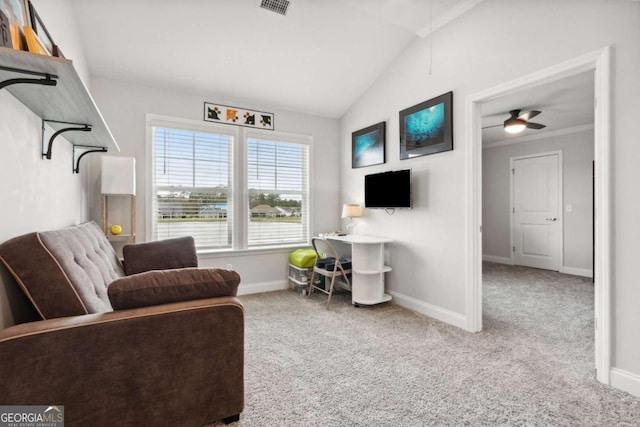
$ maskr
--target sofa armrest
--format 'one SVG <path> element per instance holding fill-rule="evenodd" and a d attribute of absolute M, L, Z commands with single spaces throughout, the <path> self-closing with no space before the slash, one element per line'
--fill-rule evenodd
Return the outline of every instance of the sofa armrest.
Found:
<path fill-rule="evenodd" d="M 13 326 L 0 332 L 0 405 L 56 404 L 65 406 L 65 421 L 70 425 L 110 426 L 115 425 L 202 425 L 241 413 L 243 406 L 244 314 L 242 304 L 234 297 L 223 297 L 137 309 L 54 319 Z"/>
<path fill-rule="evenodd" d="M 126 245 L 123 247 L 124 269 L 126 275 L 130 275 L 153 270 L 162 270 L 194 267 L 198 267 L 198 261 L 194 238 L 187 235 L 187 237 L 183 237 L 138 244 Z"/>
<path fill-rule="evenodd" d="M 112 307 L 117 310 L 136 308 L 176 302 L 188 301 L 198 299 L 226 296 L 236 296 L 241 277 L 233 270 L 187 268 L 174 270 L 150 271 L 120 278 L 111 283 L 108 288 L 108 294 Z"/>

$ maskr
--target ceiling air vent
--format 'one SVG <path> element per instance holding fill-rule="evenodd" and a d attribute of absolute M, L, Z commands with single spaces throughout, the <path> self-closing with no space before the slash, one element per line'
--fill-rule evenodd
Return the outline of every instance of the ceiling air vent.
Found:
<path fill-rule="evenodd" d="M 260 0 L 260 8 L 285 16 L 286 15 L 291 2 L 288 0 Z"/>

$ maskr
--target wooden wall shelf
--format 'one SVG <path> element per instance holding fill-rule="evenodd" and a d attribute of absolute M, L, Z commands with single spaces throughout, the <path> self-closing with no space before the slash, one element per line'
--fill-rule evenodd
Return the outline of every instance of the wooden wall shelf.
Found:
<path fill-rule="evenodd" d="M 91 126 L 91 132 L 69 132 L 64 134 L 64 138 L 74 145 L 88 147 L 105 148 L 109 151 L 116 152 L 121 151 L 89 92 L 74 67 L 72 61 L 67 59 L 36 54 L 0 47 L 0 66 L 56 76 L 57 85 L 13 84 L 5 88 L 38 116 L 42 118 L 55 132 L 68 126 L 64 122 L 85 124 Z M 0 69 L 0 82 L 18 78 L 33 77 L 18 72 Z"/>

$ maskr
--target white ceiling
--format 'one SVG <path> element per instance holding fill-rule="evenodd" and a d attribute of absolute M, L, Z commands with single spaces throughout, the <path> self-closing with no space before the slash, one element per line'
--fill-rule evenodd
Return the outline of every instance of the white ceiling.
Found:
<path fill-rule="evenodd" d="M 547 127 L 539 130 L 527 129 L 517 134 L 509 134 L 505 132 L 502 126 L 482 130 L 482 139 L 484 147 L 503 141 L 522 141 L 542 136 L 546 133 L 552 133 L 564 130 L 586 127 L 594 124 L 594 77 L 593 72 L 589 71 L 540 86 L 534 87 L 509 94 L 482 105 L 482 127 L 502 125 L 505 120 L 510 117 L 509 110 L 521 109 L 523 113 L 534 109 L 542 112 L 530 121 L 543 124 Z"/>
<path fill-rule="evenodd" d="M 91 75 L 156 86 L 165 86 L 203 94 L 207 101 L 216 102 L 228 98 L 247 101 L 249 108 L 273 107 L 335 118 L 341 117 L 346 111 L 410 42 L 444 25 L 480 2 L 475 0 L 292 0 L 287 17 L 260 9 L 256 0 L 72 0 Z"/>
<path fill-rule="evenodd" d="M 280 108 L 334 118 L 340 118 L 397 56 L 416 38 L 426 36 L 478 4 L 482 0 L 292 0 L 287 17 L 260 9 L 258 0 L 72 0 L 91 75 L 147 85 L 168 87 L 203 94 L 203 101 L 218 102 L 227 98 L 245 102 L 247 108 Z M 483 130 L 483 144 L 492 144 L 593 123 L 593 73 L 585 73 L 545 85 L 508 95 L 483 105 L 482 127 L 501 124 L 513 109 L 543 111 L 531 121 L 547 125 L 543 130 L 528 130 L 516 135 L 507 134 L 501 127 Z"/>

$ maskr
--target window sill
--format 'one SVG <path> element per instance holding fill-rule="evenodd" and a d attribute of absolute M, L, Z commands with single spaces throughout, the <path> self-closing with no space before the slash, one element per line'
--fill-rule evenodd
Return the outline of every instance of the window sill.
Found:
<path fill-rule="evenodd" d="M 238 250 L 227 249 L 221 250 L 208 250 L 198 251 L 197 256 L 202 259 L 211 259 L 227 257 L 237 257 L 248 256 L 263 255 L 281 253 L 289 253 L 298 248 L 307 248 L 311 246 L 310 244 L 292 244 L 294 245 L 280 246 L 267 246 L 259 248 L 244 249 Z"/>

